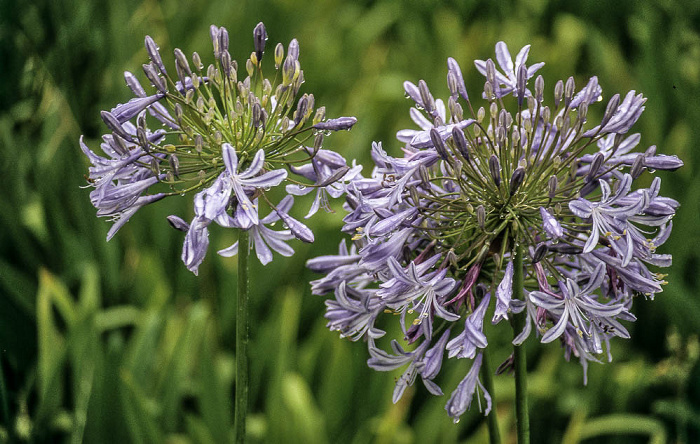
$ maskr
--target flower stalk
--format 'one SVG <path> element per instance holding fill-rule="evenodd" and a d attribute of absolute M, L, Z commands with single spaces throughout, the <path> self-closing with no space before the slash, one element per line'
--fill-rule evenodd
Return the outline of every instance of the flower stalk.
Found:
<path fill-rule="evenodd" d="M 239 229 L 238 277 L 237 294 L 236 323 L 236 367 L 235 390 L 235 419 L 234 424 L 236 443 L 244 443 L 246 434 L 246 421 L 248 405 L 248 355 L 247 350 L 249 335 L 248 310 L 249 289 L 248 280 L 249 262 L 248 231 Z"/>
<path fill-rule="evenodd" d="M 529 418 L 527 388 L 527 364 L 526 353 L 524 345 L 513 345 L 513 351 L 515 382 L 515 402 L 517 435 L 519 444 L 526 444 L 530 443 Z M 523 289 L 523 255 L 521 246 L 517 246 L 514 261 L 513 290 L 513 298 L 519 300 L 524 300 Z M 513 315 L 512 322 L 515 339 L 523 329 L 527 312 L 521 314 Z"/>
<path fill-rule="evenodd" d="M 486 391 L 493 395 L 495 394 L 493 380 L 493 370 L 491 369 L 490 358 L 488 350 L 484 350 L 484 354 L 481 371 L 481 375 Z M 489 434 L 489 444 L 500 444 L 501 441 L 496 409 L 494 407 L 487 417 L 487 423 Z"/>

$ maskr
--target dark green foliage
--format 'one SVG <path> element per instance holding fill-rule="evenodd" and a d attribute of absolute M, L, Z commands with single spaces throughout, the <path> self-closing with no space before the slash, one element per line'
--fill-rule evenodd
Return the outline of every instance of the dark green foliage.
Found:
<path fill-rule="evenodd" d="M 542 346 L 528 341 L 532 442 L 697 442 L 700 438 L 699 271 L 700 158 L 700 4 L 689 0 L 594 2 L 537 1 L 533 2 L 461 2 L 457 5 L 415 0 L 294 2 L 290 0 L 186 2 L 179 0 L 76 1 L 1 1 L 0 10 L 0 441 L 51 442 L 227 442 L 232 438 L 236 261 L 211 254 L 233 242 L 233 234 L 214 230 L 210 253 L 196 278 L 179 261 L 183 234 L 169 228 L 164 216 L 191 212 L 191 198 L 170 199 L 140 211 L 109 244 L 104 241 L 109 223 L 95 218 L 83 177 L 88 165 L 77 145 L 81 133 L 93 147 L 104 129 L 98 113 L 130 98 L 121 76 L 124 69 L 138 73 L 146 58 L 142 39 L 149 33 L 167 55 L 177 46 L 211 61 L 208 26 L 213 23 L 229 28 L 233 57 L 242 60 L 252 51 L 252 28 L 264 20 L 270 37 L 269 46 L 298 37 L 306 83 L 301 92 L 313 92 L 330 116 L 355 115 L 359 121 L 352 132 L 333 136 L 330 147 L 367 165 L 371 140 L 382 140 L 386 149 L 397 154 L 396 130 L 411 126 L 401 81 L 425 79 L 430 85 L 444 85 L 448 55 L 461 62 L 469 91 L 480 91 L 483 81 L 469 61 L 492 56 L 494 43 L 504 39 L 512 49 L 532 42 L 531 60 L 545 61 L 545 79 L 574 77 L 581 87 L 590 75 L 598 75 L 605 95 L 636 89 L 649 97 L 644 115 L 634 130 L 642 133 L 644 145 L 657 144 L 660 153 L 679 155 L 686 164 L 678 173 L 662 174 L 663 193 L 681 201 L 672 237 L 662 250 L 675 255 L 665 291 L 654 301 L 639 301 L 631 341 L 613 340 L 614 363 L 592 366 L 586 388 L 577 362 L 565 363 L 557 345 Z M 255 260 L 251 276 L 251 442 L 332 443 L 484 442 L 486 429 L 482 416 L 472 410 L 455 426 L 443 410 L 447 398 L 430 397 L 418 382 L 397 405 L 390 404 L 394 375 L 369 371 L 365 345 L 341 340 L 325 328 L 323 299 L 310 295 L 305 259 L 337 250 L 341 212 L 311 220 L 317 241 L 314 245 L 295 244 L 296 254 L 262 267 Z M 514 440 L 512 378 L 495 377 L 497 408 L 506 442 Z M 449 395 L 469 367 L 450 364 L 438 382 Z M 508 337 L 498 338 L 490 346 L 494 366 L 509 356 Z M 301 216 L 311 201 L 297 200 Z M 447 86 L 432 92 L 445 97 Z M 604 105 L 589 111 L 602 114 Z"/>

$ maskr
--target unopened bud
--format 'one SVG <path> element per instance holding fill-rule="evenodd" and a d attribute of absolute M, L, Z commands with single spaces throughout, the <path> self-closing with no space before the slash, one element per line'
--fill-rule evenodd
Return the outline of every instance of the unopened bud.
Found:
<path fill-rule="evenodd" d="M 171 215 L 166 218 L 169 224 L 175 229 L 180 231 L 187 232 L 189 229 L 189 224 L 179 217 L 174 215 Z"/>
<path fill-rule="evenodd" d="M 517 82 L 516 89 L 518 101 L 518 105 L 522 106 L 526 91 L 527 77 L 527 69 L 525 64 L 521 64 L 518 70 L 517 75 Z"/>
<path fill-rule="evenodd" d="M 554 93 L 555 107 L 558 107 L 563 96 L 564 92 L 564 85 L 562 80 L 558 80 L 556 84 L 555 85 Z"/>
<path fill-rule="evenodd" d="M 484 94 L 487 100 L 491 100 L 492 99 L 494 95 L 493 88 L 492 84 L 490 82 L 486 81 L 484 85 Z"/>
<path fill-rule="evenodd" d="M 435 128 L 430 128 L 430 138 L 438 154 L 443 160 L 448 161 L 448 154 L 446 146 L 440 135 L 439 131 Z"/>
<path fill-rule="evenodd" d="M 330 119 L 313 125 L 313 128 L 320 130 L 338 131 L 343 130 L 348 130 L 352 128 L 357 121 L 356 117 L 339 117 L 341 118 Z"/>
<path fill-rule="evenodd" d="M 275 48 L 274 56 L 275 58 L 275 67 L 278 68 L 282 63 L 284 55 L 284 48 L 282 44 L 278 43 Z"/>
<path fill-rule="evenodd" d="M 252 122 L 251 122 L 253 127 L 257 127 L 261 126 L 262 110 L 260 104 L 256 102 L 253 106 L 252 109 Z"/>
<path fill-rule="evenodd" d="M 586 177 L 586 181 L 590 181 L 596 176 L 604 161 L 604 156 L 601 152 L 597 152 L 590 164 L 590 169 Z"/>
<path fill-rule="evenodd" d="M 587 115 L 588 107 L 588 103 L 584 101 L 579 105 L 577 110 L 578 112 L 578 119 L 584 122 L 585 122 Z"/>
<path fill-rule="evenodd" d="M 486 78 L 488 82 L 492 85 L 496 85 L 496 73 L 495 66 L 494 62 L 490 59 L 489 58 L 486 62 Z"/>
<path fill-rule="evenodd" d="M 201 58 L 197 52 L 193 52 L 192 57 L 193 64 L 196 70 L 200 70 L 203 68 L 203 64 L 201 60 Z"/>
<path fill-rule="evenodd" d="M 489 159 L 488 164 L 491 175 L 494 182 L 497 188 L 500 187 L 501 178 L 500 171 L 500 164 L 498 159 L 496 155 L 492 154 Z"/>
<path fill-rule="evenodd" d="M 322 146 L 324 139 L 324 134 L 320 132 L 319 132 L 315 135 L 313 147 L 314 153 L 318 152 Z"/>
<path fill-rule="evenodd" d="M 518 188 L 520 187 L 524 180 L 525 172 L 524 168 L 518 167 L 513 173 L 511 178 L 510 185 L 510 196 L 514 195 Z"/>
<path fill-rule="evenodd" d="M 465 136 L 463 131 L 455 125 L 452 130 L 452 139 L 456 148 L 465 160 L 469 161 L 469 155 L 468 144 Z"/>
<path fill-rule="evenodd" d="M 174 154 L 171 154 L 169 158 L 169 162 L 171 170 L 173 174 L 176 178 L 179 178 L 180 174 L 179 173 L 179 161 L 178 157 Z"/>
<path fill-rule="evenodd" d="M 633 179 L 637 179 L 643 173 L 644 169 L 644 155 L 642 154 L 638 154 L 635 159 L 633 165 L 632 165 L 630 173 Z"/>
<path fill-rule="evenodd" d="M 290 56 L 294 61 L 298 60 L 299 56 L 299 45 L 298 41 L 294 37 L 290 42 L 288 46 L 288 56 Z"/>
<path fill-rule="evenodd" d="M 418 86 L 422 102 L 427 112 L 432 113 L 435 109 L 435 102 L 433 97 L 428 88 L 427 84 L 424 80 L 420 80 Z"/>
<path fill-rule="evenodd" d="M 551 116 L 551 111 L 549 107 L 547 106 L 545 106 L 542 110 L 542 117 L 544 124 L 549 123 Z"/>
<path fill-rule="evenodd" d="M 223 53 L 224 52 L 228 52 L 229 46 L 229 35 L 227 30 L 223 27 L 221 27 L 218 34 L 219 48 L 219 49 L 222 55 Z"/>
<path fill-rule="evenodd" d="M 418 170 L 422 185 L 426 188 L 430 188 L 430 179 L 428 169 L 422 164 L 421 163 Z"/>
<path fill-rule="evenodd" d="M 486 216 L 485 209 L 483 205 L 479 205 L 476 210 L 476 211 L 477 222 L 479 226 L 483 231 L 485 228 L 485 222 Z"/>
<path fill-rule="evenodd" d="M 145 131 L 143 128 L 137 128 L 136 133 L 138 142 L 141 147 L 148 153 L 150 150 L 150 144 Z"/>
<path fill-rule="evenodd" d="M 572 97 L 573 98 L 575 87 L 575 82 L 573 77 L 569 77 L 567 80 L 565 87 L 565 106 L 568 107 L 571 102 Z"/>
<path fill-rule="evenodd" d="M 535 249 L 533 254 L 532 263 L 534 264 L 540 262 L 544 257 L 548 251 L 548 246 L 544 243 L 540 243 Z"/>
<path fill-rule="evenodd" d="M 143 70 L 146 76 L 154 87 L 161 93 L 166 93 L 167 89 L 165 81 L 158 74 L 153 64 L 149 63 L 143 65 Z"/>
<path fill-rule="evenodd" d="M 544 88 L 544 80 L 542 76 L 543 75 L 538 75 L 535 82 L 535 97 L 538 102 L 542 102 L 543 98 Z"/>
<path fill-rule="evenodd" d="M 558 185 L 558 181 L 557 176 L 553 175 L 549 178 L 548 183 L 548 195 L 550 199 L 554 199 L 556 195 L 556 193 Z"/>
<path fill-rule="evenodd" d="M 150 36 L 145 36 L 145 46 L 149 57 L 155 65 L 163 74 L 167 74 L 159 52 L 159 48 L 154 41 Z"/>
<path fill-rule="evenodd" d="M 605 126 L 609 121 L 615 113 L 617 111 L 620 99 L 620 94 L 615 94 L 610 100 L 608 104 L 604 115 L 600 125 L 601 128 Z"/>
<path fill-rule="evenodd" d="M 112 132 L 126 140 L 131 140 L 132 138 L 124 129 L 117 119 L 114 115 L 107 111 L 101 111 L 101 115 L 102 119 Z"/>
<path fill-rule="evenodd" d="M 256 25 L 253 32 L 254 36 L 254 45 L 256 57 L 259 63 L 262 59 L 263 55 L 266 41 L 268 37 L 266 31 L 264 24 L 261 22 Z"/>

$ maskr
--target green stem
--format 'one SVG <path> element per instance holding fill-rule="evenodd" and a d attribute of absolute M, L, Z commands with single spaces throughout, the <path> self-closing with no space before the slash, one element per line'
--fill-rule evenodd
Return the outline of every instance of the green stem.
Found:
<path fill-rule="evenodd" d="M 249 238 L 248 232 L 244 230 L 239 230 L 238 255 L 238 281 L 236 327 L 236 370 L 235 393 L 235 429 L 236 443 L 244 443 L 246 432 L 246 420 L 248 404 L 248 360 L 247 349 L 249 332 L 248 323 L 248 268 L 249 250 L 248 246 Z"/>
<path fill-rule="evenodd" d="M 516 424 L 518 440 L 518 444 L 529 444 L 530 440 L 529 414 L 528 410 L 527 393 L 527 365 L 525 348 L 523 344 L 520 346 L 514 346 L 514 350 L 515 396 Z M 513 293 L 513 298 L 524 300 L 523 289 L 524 274 L 523 267 L 523 254 L 521 246 L 516 246 L 514 262 Z M 512 316 L 512 323 L 515 338 L 522 331 L 527 313 L 525 309 L 521 314 Z"/>
<path fill-rule="evenodd" d="M 495 400 L 495 392 L 493 384 L 493 372 L 490 367 L 490 361 L 488 351 L 488 347 L 482 351 L 482 359 L 481 376 L 486 390 L 490 395 L 493 403 L 491 411 L 487 417 L 487 421 L 489 433 L 489 444 L 500 444 L 501 440 L 499 431 Z"/>

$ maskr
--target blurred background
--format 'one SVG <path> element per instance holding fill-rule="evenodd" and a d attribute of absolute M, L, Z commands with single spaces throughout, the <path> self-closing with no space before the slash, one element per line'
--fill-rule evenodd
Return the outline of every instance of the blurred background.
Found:
<path fill-rule="evenodd" d="M 399 153 L 395 131 L 412 126 L 401 82 L 425 79 L 436 97 L 446 97 L 446 58 L 451 55 L 461 64 L 472 97 L 484 86 L 471 61 L 493 57 L 494 43 L 504 39 L 514 55 L 524 44 L 531 44 L 530 61 L 546 61 L 542 70 L 550 96 L 555 82 L 573 74 L 580 88 L 591 75 L 598 75 L 605 98 L 634 89 L 648 97 L 645 112 L 633 130 L 641 133 L 644 146 L 656 144 L 660 153 L 680 155 L 686 166 L 674 173 L 662 173 L 662 194 L 681 201 L 672 236 L 661 251 L 675 255 L 665 291 L 653 301 L 637 299 L 631 340 L 614 340 L 614 363 L 591 366 L 586 387 L 579 363 L 564 361 L 559 345 L 528 342 L 532 441 L 577 443 L 700 442 L 700 296 L 700 177 L 694 170 L 700 163 L 700 3 L 693 0 L 636 1 L 461 1 L 457 5 L 428 0 L 297 1 L 68 0 L 0 1 L 0 442 L 125 442 L 220 443 L 232 439 L 236 261 L 211 254 L 235 240 L 227 230 L 213 231 L 210 252 L 196 278 L 180 262 L 183 235 L 167 226 L 166 215 L 191 216 L 192 198 L 170 199 L 140 210 L 109 244 L 104 240 L 110 223 L 97 219 L 84 187 L 88 164 L 77 144 L 82 133 L 93 150 L 106 129 L 98 113 L 132 97 L 121 75 L 126 69 L 144 78 L 140 65 L 148 60 L 142 41 L 147 33 L 157 41 L 168 65 L 174 48 L 199 52 L 206 64 L 212 60 L 208 26 L 215 23 L 229 29 L 233 56 L 242 62 L 252 51 L 252 28 L 263 20 L 269 33 L 268 49 L 297 37 L 306 81 L 301 91 L 314 94 L 329 116 L 354 115 L 360 120 L 352 131 L 327 138 L 328 146 L 368 167 L 372 140 L 382 140 L 389 153 Z M 316 277 L 303 266 L 308 258 L 337 251 L 342 211 L 310 219 L 317 241 L 312 246 L 296 242 L 294 258 L 277 257 L 267 268 L 252 260 L 251 389 L 250 442 L 323 443 L 485 442 L 487 428 L 476 407 L 454 425 L 443 409 L 448 396 L 469 367 L 467 362 L 449 362 L 437 381 L 448 395 L 434 398 L 418 383 L 394 406 L 390 399 L 398 373 L 377 373 L 366 368 L 366 346 L 344 340 L 325 328 L 323 297 L 311 296 L 308 282 Z M 513 383 L 509 376 L 496 377 L 495 401 L 505 442 L 514 442 Z M 510 329 L 490 330 L 492 362 L 496 365 L 509 356 Z M 602 104 L 589 110 L 590 120 L 599 119 L 606 107 Z M 303 216 L 311 201 L 299 199 L 298 210 Z"/>

